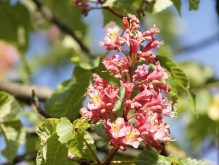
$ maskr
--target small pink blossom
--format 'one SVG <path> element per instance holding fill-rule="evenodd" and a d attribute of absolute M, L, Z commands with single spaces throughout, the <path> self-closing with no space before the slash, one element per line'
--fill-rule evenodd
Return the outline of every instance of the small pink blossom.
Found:
<path fill-rule="evenodd" d="M 147 80 L 149 81 L 152 80 L 165 79 L 169 77 L 169 74 L 164 71 L 160 65 L 160 62 L 157 62 L 156 65 L 156 69 L 147 76 Z"/>
<path fill-rule="evenodd" d="M 159 46 L 165 43 L 162 41 L 160 42 L 153 37 L 151 41 L 143 48 L 143 52 L 146 52 L 151 49 L 158 47 L 161 47 Z"/>

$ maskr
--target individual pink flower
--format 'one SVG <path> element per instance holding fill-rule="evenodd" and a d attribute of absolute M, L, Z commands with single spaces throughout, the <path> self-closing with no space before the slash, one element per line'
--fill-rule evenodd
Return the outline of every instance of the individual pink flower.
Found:
<path fill-rule="evenodd" d="M 103 42 L 99 42 L 99 45 L 102 46 L 106 46 L 106 49 L 109 50 L 116 50 L 120 51 L 121 48 L 119 47 L 121 46 L 120 41 L 119 32 L 118 34 L 119 29 L 116 25 L 113 29 L 109 28 L 107 30 L 107 35 L 105 37 Z"/>
<path fill-rule="evenodd" d="M 147 80 L 149 81 L 152 80 L 165 79 L 169 77 L 169 74 L 163 70 L 161 66 L 160 67 L 160 62 L 157 62 L 156 65 L 156 69 L 151 73 L 147 76 Z"/>
<path fill-rule="evenodd" d="M 104 126 L 110 138 L 111 139 L 109 143 L 111 144 L 109 145 L 116 147 L 114 146 L 118 146 L 118 147 L 123 150 L 127 149 L 125 147 L 124 138 L 127 132 L 127 124 L 124 120 L 123 118 L 118 117 L 114 123 L 111 123 L 110 120 L 106 120 L 108 121 L 104 122 Z"/>
<path fill-rule="evenodd" d="M 171 91 L 171 87 L 168 85 L 162 82 L 160 82 L 157 80 L 153 80 L 152 83 L 154 87 L 155 91 L 157 89 L 161 89 L 167 92 L 170 92 Z"/>
<path fill-rule="evenodd" d="M 125 91 L 125 95 L 126 99 L 129 99 L 131 96 L 131 94 L 133 90 L 135 84 L 133 83 L 129 83 L 124 80 L 121 80 L 120 83 L 123 87 L 124 85 Z"/>
<path fill-rule="evenodd" d="M 111 59 L 109 58 L 104 58 L 102 62 L 108 71 L 114 73 L 115 74 L 119 74 L 120 73 L 118 68 L 119 60 L 119 56 L 118 55 L 114 55 Z"/>
<path fill-rule="evenodd" d="M 152 37 L 153 35 L 160 32 L 161 31 L 157 28 L 156 27 L 155 23 L 152 28 L 144 32 L 143 33 L 143 37 L 150 36 Z"/>
<path fill-rule="evenodd" d="M 94 87 L 97 88 L 101 89 L 106 87 L 109 83 L 98 75 L 99 74 L 94 73 L 93 76 L 94 83 Z"/>
<path fill-rule="evenodd" d="M 137 129 L 132 126 L 128 126 L 127 129 L 126 135 L 125 137 L 125 141 L 126 145 L 129 145 L 135 147 L 133 148 L 138 148 L 138 147 L 140 144 L 141 140 L 140 136 L 140 132 L 137 130 L 139 129 Z"/>
<path fill-rule="evenodd" d="M 149 50 L 153 48 L 158 47 L 163 44 L 165 43 L 163 41 L 159 42 L 159 41 L 155 39 L 157 38 L 152 37 L 152 40 L 143 48 L 143 52 L 147 52 Z"/>
<path fill-rule="evenodd" d="M 144 64 L 143 65 L 139 65 L 135 71 L 135 74 L 133 75 L 133 79 L 136 79 L 134 80 L 138 79 L 142 80 L 147 78 L 148 72 L 149 74 L 148 70 L 148 66 Z"/>
<path fill-rule="evenodd" d="M 95 88 L 91 86 L 90 88 L 89 86 L 87 93 L 89 100 L 88 104 L 88 108 L 91 110 L 95 109 L 99 109 L 102 105 L 101 94 L 101 92 Z"/>
<path fill-rule="evenodd" d="M 118 86 L 114 85 L 115 86 L 109 85 L 104 89 L 105 94 L 108 96 L 109 100 L 110 103 L 114 105 L 115 104 L 115 100 L 119 90 Z"/>

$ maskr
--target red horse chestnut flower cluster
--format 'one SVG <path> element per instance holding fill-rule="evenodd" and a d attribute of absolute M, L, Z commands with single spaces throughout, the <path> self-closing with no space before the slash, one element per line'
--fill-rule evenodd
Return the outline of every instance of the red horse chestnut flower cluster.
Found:
<path fill-rule="evenodd" d="M 101 46 L 105 46 L 107 50 L 115 50 L 124 54 L 124 57 L 120 58 L 119 55 L 113 55 L 112 58 L 104 58 L 102 62 L 109 73 L 110 71 L 114 76 L 120 82 L 120 86 L 124 87 L 125 93 L 124 98 L 118 96 L 119 88 L 117 85 L 112 85 L 97 74 L 93 74 L 94 85 L 88 88 L 87 93 L 89 100 L 88 105 L 88 109 L 84 107 L 80 109 L 80 113 L 84 119 L 91 120 L 92 124 L 99 121 L 103 122 L 106 131 L 110 139 L 109 143 L 114 149 L 118 148 L 122 150 L 126 150 L 126 146 L 132 146 L 137 149 L 140 143 L 145 143 L 146 148 L 153 147 L 159 152 L 163 149 L 161 144 L 171 141 L 169 125 L 163 122 L 163 115 L 174 118 L 175 114 L 172 110 L 172 102 L 162 95 L 165 93 L 171 91 L 171 87 L 163 82 L 162 79 L 167 79 L 170 75 L 168 72 L 164 71 L 160 64 L 160 62 L 155 59 L 156 56 L 150 50 L 164 44 L 160 42 L 153 36 L 160 31 L 155 25 L 150 29 L 142 33 L 140 30 L 140 20 L 133 15 L 130 20 L 126 17 L 123 18 L 123 23 L 125 31 L 122 37 L 119 35 L 119 27 L 109 28 L 103 42 L 99 42 Z M 117 100 L 121 102 L 123 115 L 119 117 L 116 113 L 115 104 Z M 147 39 L 148 43 L 140 51 L 140 47 Z M 122 47 L 127 44 L 130 50 L 126 51 Z M 139 66 L 139 62 L 145 63 Z"/>

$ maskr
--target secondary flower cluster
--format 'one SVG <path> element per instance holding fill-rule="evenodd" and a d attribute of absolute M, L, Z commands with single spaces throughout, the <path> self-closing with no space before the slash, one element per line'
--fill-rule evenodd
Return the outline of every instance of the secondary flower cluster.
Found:
<path fill-rule="evenodd" d="M 154 58 L 156 57 L 150 49 L 158 47 L 163 43 L 156 40 L 155 36 L 153 35 L 159 32 L 155 25 L 150 29 L 142 33 L 139 26 L 140 22 L 136 16 L 132 16 L 130 20 L 126 17 L 123 18 L 123 23 L 125 31 L 122 37 L 119 35 L 119 27 L 109 28 L 103 42 L 99 42 L 101 46 L 106 46 L 106 50 L 116 50 L 125 54 L 125 56 L 121 58 L 117 55 L 112 56 L 112 58 L 106 58 L 102 61 L 108 72 L 112 73 L 116 79 L 120 80 L 120 85 L 124 87 L 125 91 L 125 96 L 120 98 L 118 95 L 119 87 L 111 84 L 96 74 L 93 74 L 94 85 L 88 88 L 87 93 L 89 100 L 88 105 L 88 109 L 84 107 L 80 109 L 80 113 L 84 119 L 91 119 L 93 124 L 101 120 L 110 139 L 109 144 L 115 148 L 119 148 L 122 150 L 126 150 L 127 145 L 137 148 L 141 142 L 145 144 L 146 148 L 153 147 L 159 152 L 163 149 L 161 143 L 165 143 L 170 141 L 170 130 L 168 125 L 162 121 L 163 115 L 170 117 L 176 115 L 172 111 L 172 102 L 162 96 L 162 91 L 170 92 L 171 87 L 161 81 L 171 76 L 161 68 L 161 64 Z M 121 101 L 123 116 L 117 116 L 115 108 L 116 99 L 117 100 Z M 123 48 L 124 43 L 128 45 L 130 51 L 126 52 Z M 147 40 L 148 42 L 140 51 L 140 45 Z M 140 62 L 145 62 L 142 65 L 138 65 Z"/>

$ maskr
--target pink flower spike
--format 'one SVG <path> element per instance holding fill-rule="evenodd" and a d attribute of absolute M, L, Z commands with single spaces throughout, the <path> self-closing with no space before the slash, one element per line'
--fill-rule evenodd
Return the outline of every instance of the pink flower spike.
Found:
<path fill-rule="evenodd" d="M 151 41 L 144 47 L 142 52 L 146 52 L 153 48 L 158 47 L 163 44 L 165 43 L 162 41 L 160 42 L 153 37 Z"/>

